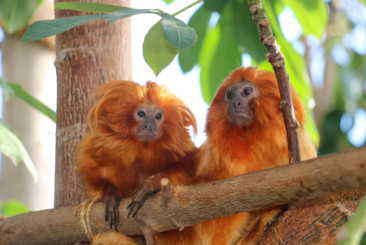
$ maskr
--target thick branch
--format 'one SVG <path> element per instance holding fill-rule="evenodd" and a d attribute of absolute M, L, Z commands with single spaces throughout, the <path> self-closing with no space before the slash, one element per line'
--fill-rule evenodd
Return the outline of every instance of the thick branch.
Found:
<path fill-rule="evenodd" d="M 157 195 L 147 200 L 136 217 L 137 220 L 142 220 L 158 231 L 162 231 L 190 226 L 196 223 L 212 219 L 271 206 L 277 205 L 347 190 L 366 187 L 366 152 L 363 148 L 325 156 L 291 165 L 287 165 L 194 186 L 168 186 L 164 184 L 165 193 Z M 86 241 L 87 237 L 82 230 L 79 214 L 78 206 L 69 206 L 55 209 L 22 214 L 4 219 L 0 221 L 0 244 L 55 244 Z M 132 219 L 122 218 L 128 216 L 126 207 L 130 200 L 129 198 L 121 201 L 119 231 L 127 235 L 142 235 L 138 223 Z M 109 225 L 103 220 L 104 204 L 96 203 L 91 212 L 90 221 L 93 233 L 109 230 Z"/>
<path fill-rule="evenodd" d="M 270 20 L 266 16 L 266 10 L 264 9 L 260 0 L 248 0 L 248 3 L 250 10 L 253 15 L 253 22 L 257 25 L 260 36 L 260 40 L 264 45 L 268 51 L 265 55 L 267 59 L 271 64 L 275 73 L 279 87 L 281 98 L 281 103 L 280 110 L 282 111 L 284 119 L 287 135 L 289 151 L 289 164 L 297 161 L 301 161 L 299 141 L 298 130 L 298 123 L 295 117 L 289 81 L 289 77 L 287 73 L 284 59 L 285 59 L 284 55 L 280 52 L 280 48 L 276 41 L 270 26 Z"/>

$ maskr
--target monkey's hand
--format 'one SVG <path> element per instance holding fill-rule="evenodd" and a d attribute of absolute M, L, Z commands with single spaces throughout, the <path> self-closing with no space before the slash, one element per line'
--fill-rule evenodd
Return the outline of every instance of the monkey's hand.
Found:
<path fill-rule="evenodd" d="M 129 210 L 128 214 L 128 218 L 132 213 L 132 217 L 136 217 L 135 216 L 140 208 L 141 208 L 148 197 L 160 191 L 161 187 L 160 182 L 163 177 L 162 175 L 158 174 L 154 175 L 153 175 L 146 179 L 144 181 L 134 192 L 131 202 L 128 206 L 127 209 Z"/>
<path fill-rule="evenodd" d="M 119 222 L 119 213 L 118 209 L 120 202 L 121 198 L 122 200 L 122 195 L 114 193 L 113 194 L 105 195 L 104 199 L 105 205 L 105 220 L 108 221 L 109 219 L 110 228 L 114 227 L 117 232 L 117 225 Z"/>

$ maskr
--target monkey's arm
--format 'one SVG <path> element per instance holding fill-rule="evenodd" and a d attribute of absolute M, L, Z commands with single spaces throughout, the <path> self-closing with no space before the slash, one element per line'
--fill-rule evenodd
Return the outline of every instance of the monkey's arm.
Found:
<path fill-rule="evenodd" d="M 133 218 L 137 213 L 140 208 L 141 208 L 148 197 L 160 191 L 161 187 L 160 183 L 163 178 L 168 178 L 171 184 L 178 185 L 186 185 L 191 184 L 194 177 L 197 166 L 196 156 L 198 152 L 198 149 L 196 149 L 187 153 L 186 157 L 182 158 L 178 163 L 175 163 L 169 166 L 163 171 L 159 173 L 155 174 L 144 180 L 142 184 L 136 189 L 133 195 L 131 202 L 128 207 L 129 211 L 128 213 L 128 217 L 132 214 Z"/>
<path fill-rule="evenodd" d="M 109 174 L 113 172 L 113 166 L 107 157 L 100 165 L 95 153 L 98 151 L 93 145 L 93 139 L 89 133 L 78 146 L 78 171 L 84 180 L 88 195 L 92 200 L 103 200 L 105 203 L 105 219 L 110 222 L 110 227 L 114 226 L 115 230 L 119 221 L 118 207 L 122 195 L 118 189 L 113 185 L 111 181 L 114 175 Z"/>

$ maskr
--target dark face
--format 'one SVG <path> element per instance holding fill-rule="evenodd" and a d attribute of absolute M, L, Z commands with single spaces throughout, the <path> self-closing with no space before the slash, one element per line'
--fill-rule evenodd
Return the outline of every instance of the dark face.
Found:
<path fill-rule="evenodd" d="M 233 124 L 243 126 L 247 126 L 251 124 L 254 120 L 254 111 L 249 102 L 254 98 L 258 96 L 259 92 L 256 86 L 252 83 L 248 81 L 242 81 L 228 86 L 225 91 L 225 101 L 228 106 L 227 111 L 227 115 L 230 120 Z"/>
<path fill-rule="evenodd" d="M 152 105 L 142 104 L 136 110 L 134 115 L 135 119 L 139 122 L 135 130 L 135 134 L 137 138 L 143 141 L 153 141 L 159 138 L 161 134 L 161 130 L 160 128 L 162 123 L 164 119 L 164 115 L 163 110 L 156 106 Z"/>

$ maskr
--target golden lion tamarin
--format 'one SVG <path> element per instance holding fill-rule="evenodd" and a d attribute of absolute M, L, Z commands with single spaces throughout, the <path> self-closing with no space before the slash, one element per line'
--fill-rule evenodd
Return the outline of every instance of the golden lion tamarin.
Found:
<path fill-rule="evenodd" d="M 195 133 L 197 129 L 195 117 L 187 106 L 176 96 L 163 86 L 159 86 L 153 82 L 147 82 L 145 87 L 130 81 L 114 81 L 103 85 L 97 90 L 97 101 L 88 114 L 88 124 L 91 132 L 84 137 L 78 147 L 78 170 L 85 182 L 88 195 L 91 199 L 96 200 L 102 199 L 106 206 L 105 218 L 116 230 L 119 220 L 118 208 L 121 197 L 131 197 L 136 188 L 140 186 L 139 195 L 131 205 L 131 213 L 136 211 L 143 203 L 148 196 L 158 191 L 160 187 L 160 180 L 167 176 L 173 184 L 189 184 L 195 172 L 194 161 L 197 150 L 189 135 L 189 127 L 192 127 Z"/>

